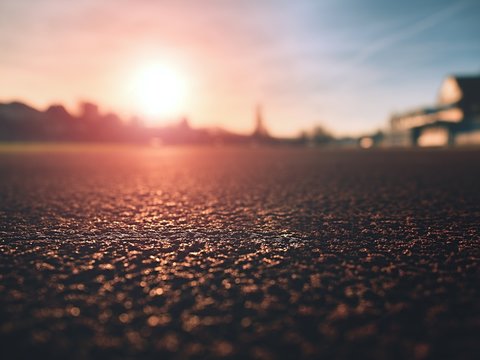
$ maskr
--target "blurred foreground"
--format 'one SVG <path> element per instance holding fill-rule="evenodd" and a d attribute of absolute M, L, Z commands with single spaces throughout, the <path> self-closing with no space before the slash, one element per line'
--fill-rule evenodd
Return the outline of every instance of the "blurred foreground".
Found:
<path fill-rule="evenodd" d="M 12 149 L 0 153 L 0 358 L 158 358 L 236 358 L 240 359 L 315 358 L 478 359 L 480 326 L 479 281 L 480 152 L 471 150 L 404 151 L 325 151 L 303 148 L 182 148 L 144 149 L 116 148 L 86 152 L 39 148 L 29 152 Z"/>

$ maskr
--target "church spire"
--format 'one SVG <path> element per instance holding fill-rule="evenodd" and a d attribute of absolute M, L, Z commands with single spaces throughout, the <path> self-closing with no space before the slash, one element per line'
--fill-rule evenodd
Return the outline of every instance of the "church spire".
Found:
<path fill-rule="evenodd" d="M 259 137 L 263 138 L 270 137 L 269 133 L 264 124 L 261 105 L 257 104 L 255 111 L 255 129 L 253 133 L 254 138 L 255 137 Z"/>

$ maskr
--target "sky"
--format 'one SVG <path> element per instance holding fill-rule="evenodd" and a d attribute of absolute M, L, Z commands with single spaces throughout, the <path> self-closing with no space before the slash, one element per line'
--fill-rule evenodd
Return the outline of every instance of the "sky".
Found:
<path fill-rule="evenodd" d="M 291 136 L 320 124 L 337 135 L 357 135 L 385 128 L 391 113 L 434 104 L 442 79 L 451 74 L 480 74 L 480 1 L 414 0 L 395 1 L 385 0 L 295 0 L 174 0 L 170 1 L 128 0 L 1 0 L 0 8 L 0 103 L 19 99 L 42 109 L 53 103 L 63 103 L 73 113 L 79 101 L 96 101 L 104 111 L 115 111 L 125 117 L 143 114 L 132 85 L 143 68 L 157 64 L 175 69 L 187 82 L 187 89 L 177 114 L 187 115 L 194 127 L 220 126 L 233 131 L 247 133 L 253 130 L 255 105 L 261 104 L 266 125 L 275 136 Z M 168 122 L 172 119 L 156 118 L 149 121 Z"/>

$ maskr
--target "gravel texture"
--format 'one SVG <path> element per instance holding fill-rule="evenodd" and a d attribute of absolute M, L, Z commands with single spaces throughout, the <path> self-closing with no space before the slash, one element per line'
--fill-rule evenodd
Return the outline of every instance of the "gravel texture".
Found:
<path fill-rule="evenodd" d="M 5 359 L 117 359 L 159 358 L 311 359 L 318 358 L 359 359 L 476 359 L 480 358 L 480 150 L 325 151 L 314 149 L 264 148 L 193 148 L 129 149 L 81 150 L 16 151 L 0 153 L 0 358 Z"/>

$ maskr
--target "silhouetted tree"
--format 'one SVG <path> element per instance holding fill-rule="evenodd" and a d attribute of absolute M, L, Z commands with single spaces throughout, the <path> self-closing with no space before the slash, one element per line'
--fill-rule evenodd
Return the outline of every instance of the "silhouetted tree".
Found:
<path fill-rule="evenodd" d="M 330 143 L 334 139 L 332 135 L 323 127 L 319 125 L 315 126 L 311 133 L 311 140 L 314 144 L 319 145 L 324 145 Z"/>

